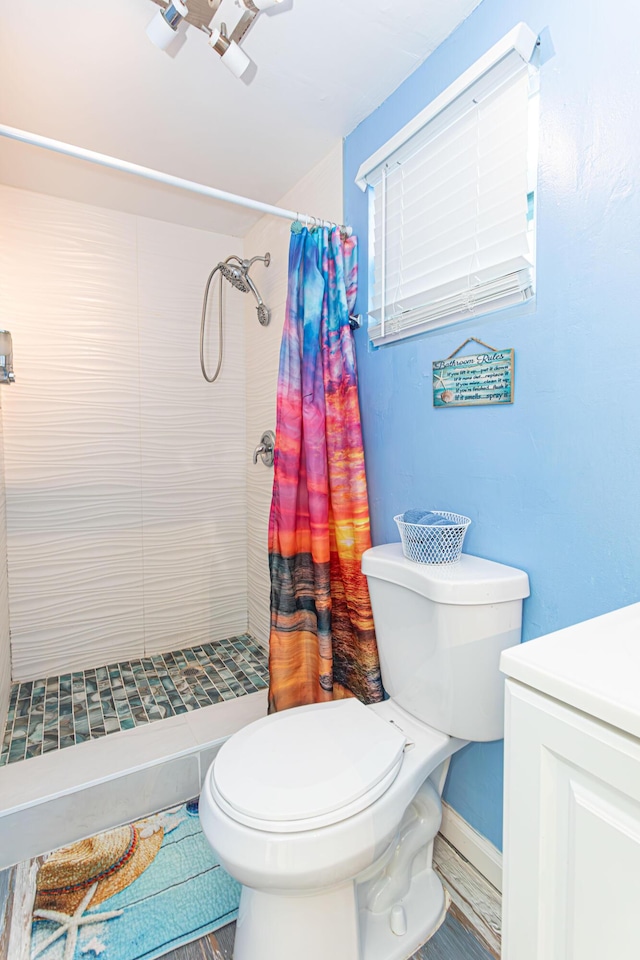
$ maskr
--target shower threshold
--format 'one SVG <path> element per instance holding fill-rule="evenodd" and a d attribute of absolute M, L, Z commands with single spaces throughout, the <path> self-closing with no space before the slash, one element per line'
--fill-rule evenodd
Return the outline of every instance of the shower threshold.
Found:
<path fill-rule="evenodd" d="M 224 740 L 247 724 L 267 713 L 267 674 L 266 655 L 253 639 L 245 635 L 142 660 L 99 669 L 108 671 L 118 728 L 106 729 L 110 707 L 103 673 L 98 670 L 72 675 L 73 720 L 82 716 L 83 695 L 91 736 L 83 735 L 84 724 L 78 723 L 79 737 L 69 741 L 61 721 L 68 715 L 60 710 L 58 746 L 30 755 L 26 745 L 20 763 L 11 758 L 11 744 L 6 754 L 9 762 L 0 767 L 0 869 L 100 831 L 140 818 L 198 795 L 207 770 Z M 43 749 L 47 732 L 47 705 L 62 704 L 67 696 L 64 678 L 54 678 L 63 696 L 55 701 L 55 683 L 32 681 L 30 697 L 17 695 L 13 700 L 12 731 L 16 734 L 15 720 L 27 717 L 27 734 L 34 716 L 41 718 Z M 104 733 L 91 722 L 91 709 L 102 689 Z M 164 698 L 172 707 L 159 717 L 153 709 L 144 683 L 156 691 L 156 706 L 162 706 Z M 163 693 L 149 678 L 149 661 L 153 662 Z M 76 689 L 74 682 L 84 679 L 84 690 Z M 144 717 L 135 700 L 145 703 Z"/>

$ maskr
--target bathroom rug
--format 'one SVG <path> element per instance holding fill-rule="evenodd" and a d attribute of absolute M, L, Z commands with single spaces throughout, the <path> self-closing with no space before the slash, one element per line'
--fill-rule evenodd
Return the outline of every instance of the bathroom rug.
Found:
<path fill-rule="evenodd" d="M 31 927 L 30 960 L 153 960 L 175 948 L 203 936 L 236 919 L 241 886 L 224 871 L 201 831 L 196 800 L 50 853 L 38 869 Z"/>

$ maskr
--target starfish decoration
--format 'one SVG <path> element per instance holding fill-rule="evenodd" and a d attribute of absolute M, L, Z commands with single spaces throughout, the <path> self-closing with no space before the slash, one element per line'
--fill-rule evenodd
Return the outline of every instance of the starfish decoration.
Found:
<path fill-rule="evenodd" d="M 441 386 L 443 390 L 446 389 L 446 384 L 444 378 L 434 372 L 433 377 L 434 381 L 439 381 Z"/>
<path fill-rule="evenodd" d="M 50 945 L 61 937 L 66 935 L 66 943 L 62 960 L 73 960 L 80 926 L 93 924 L 121 916 L 123 911 L 119 910 L 97 914 L 84 915 L 98 887 L 98 883 L 94 883 L 72 915 L 52 910 L 36 910 L 33 914 L 34 918 L 44 919 L 59 923 L 60 927 L 46 939 L 32 956 L 34 958 L 42 954 Z"/>

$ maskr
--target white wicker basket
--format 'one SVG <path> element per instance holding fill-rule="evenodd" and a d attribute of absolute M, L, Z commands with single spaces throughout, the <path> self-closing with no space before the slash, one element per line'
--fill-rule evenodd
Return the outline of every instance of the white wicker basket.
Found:
<path fill-rule="evenodd" d="M 446 564 L 458 562 L 461 555 L 464 538 L 471 521 L 468 517 L 450 512 L 433 510 L 432 513 L 452 521 L 450 525 L 430 525 L 405 522 L 402 514 L 394 517 L 400 533 L 404 555 L 408 559 L 416 562 L 430 564 Z"/>

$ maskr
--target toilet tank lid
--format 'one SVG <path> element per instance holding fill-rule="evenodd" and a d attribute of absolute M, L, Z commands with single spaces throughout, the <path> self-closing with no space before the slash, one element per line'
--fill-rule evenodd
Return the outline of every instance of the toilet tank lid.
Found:
<path fill-rule="evenodd" d="M 529 579 L 524 571 L 489 560 L 463 553 L 459 562 L 445 565 L 433 565 L 414 562 L 404 557 L 400 542 L 376 546 L 364 552 L 362 559 L 362 570 L 364 575 L 400 585 L 438 603 L 465 605 L 488 604 L 522 599 L 529 596 Z"/>

